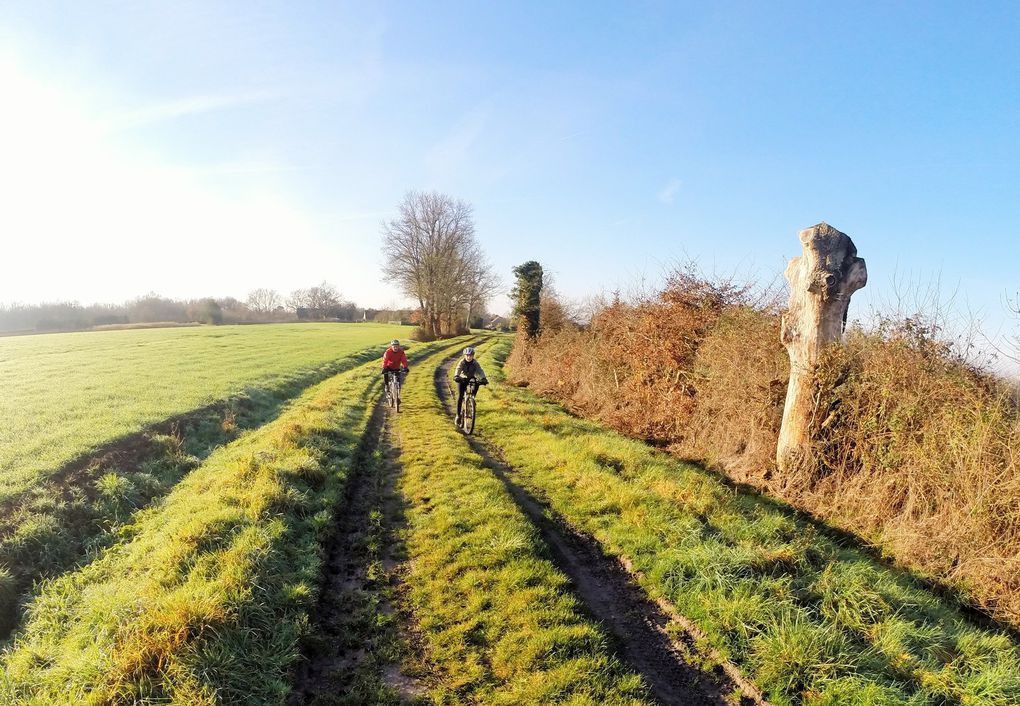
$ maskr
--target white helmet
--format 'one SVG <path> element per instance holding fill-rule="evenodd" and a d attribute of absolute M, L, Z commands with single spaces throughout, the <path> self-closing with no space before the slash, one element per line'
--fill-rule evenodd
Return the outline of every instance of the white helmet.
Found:
<path fill-rule="evenodd" d="M 475 351 L 475 349 L 474 348 L 469 346 L 464 349 L 463 352 L 464 355 L 474 355 Z"/>
<path fill-rule="evenodd" d="M 393 339 L 390 344 L 391 346 L 400 345 L 400 343 L 399 339 Z"/>

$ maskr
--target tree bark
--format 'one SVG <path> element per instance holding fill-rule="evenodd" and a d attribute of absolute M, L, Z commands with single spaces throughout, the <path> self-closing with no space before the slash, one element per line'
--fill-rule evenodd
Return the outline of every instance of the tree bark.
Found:
<path fill-rule="evenodd" d="M 777 468 L 784 473 L 800 470 L 810 458 L 810 449 L 818 396 L 815 373 L 819 355 L 826 346 L 842 340 L 851 295 L 867 284 L 866 262 L 857 256 L 856 247 L 848 236 L 823 222 L 801 231 L 799 235 L 804 254 L 791 260 L 784 274 L 790 286 L 789 308 L 782 318 L 781 339 L 789 354 L 791 366 L 789 383 L 777 449 Z"/>

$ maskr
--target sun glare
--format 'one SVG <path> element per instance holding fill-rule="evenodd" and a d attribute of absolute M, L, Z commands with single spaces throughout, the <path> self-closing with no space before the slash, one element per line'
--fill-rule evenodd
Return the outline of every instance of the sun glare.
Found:
<path fill-rule="evenodd" d="M 189 294 L 189 281 L 220 282 L 210 293 L 242 295 L 254 283 L 276 284 L 288 267 L 317 254 L 316 226 L 272 187 L 255 185 L 238 195 L 235 187 L 228 195 L 193 168 L 184 168 L 133 147 L 130 152 L 120 143 L 108 110 L 89 104 L 88 99 L 31 75 L 14 61 L 0 62 L 0 89 L 5 97 L 5 109 L 0 112 L 0 263 L 0 302 L 65 299 L 117 301 L 153 290 L 166 295 Z"/>

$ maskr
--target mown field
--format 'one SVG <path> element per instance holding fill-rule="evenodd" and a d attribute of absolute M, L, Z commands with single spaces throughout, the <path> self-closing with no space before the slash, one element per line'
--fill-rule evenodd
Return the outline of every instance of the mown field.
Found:
<path fill-rule="evenodd" d="M 299 656 L 299 640 L 305 635 L 318 590 L 323 548 L 380 390 L 378 363 L 374 360 L 316 384 L 294 400 L 281 416 L 215 451 L 163 499 L 137 514 L 118 531 L 118 540 L 80 568 L 44 582 L 28 606 L 23 626 L 0 659 L 0 704 L 105 704 L 109 703 L 242 704 L 280 704 L 289 691 L 289 673 Z M 423 345 L 412 361 L 431 349 Z"/>
<path fill-rule="evenodd" d="M 91 332 L 0 338 L 0 437 L 0 504 L 68 461 L 114 439 L 135 432 L 152 423 L 249 390 L 281 386 L 311 372 L 328 373 L 329 364 L 366 348 L 384 346 L 391 338 L 405 336 L 409 329 L 379 324 L 284 324 Z"/>
<path fill-rule="evenodd" d="M 35 581 L 61 573 L 115 539 L 118 529 L 136 510 L 161 497 L 216 449 L 272 419 L 292 398 L 313 383 L 379 355 L 388 340 L 405 332 L 396 326 L 311 324 L 123 331 L 51 335 L 0 339 L 0 414 L 4 414 L 0 436 L 0 639 L 19 622 L 18 602 Z M 99 446 L 107 451 L 97 458 L 87 455 Z M 166 418 L 182 420 L 167 427 Z"/>

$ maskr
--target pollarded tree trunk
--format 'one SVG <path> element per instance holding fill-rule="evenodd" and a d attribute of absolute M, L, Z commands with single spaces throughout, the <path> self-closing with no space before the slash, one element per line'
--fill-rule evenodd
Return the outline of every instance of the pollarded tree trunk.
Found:
<path fill-rule="evenodd" d="M 841 341 L 851 295 L 867 283 L 867 272 L 864 260 L 857 257 L 856 247 L 848 236 L 823 222 L 801 231 L 799 235 L 804 254 L 791 260 L 785 272 L 790 288 L 789 308 L 782 318 L 781 339 L 790 356 L 791 366 L 789 384 L 777 449 L 777 466 L 781 472 L 797 471 L 808 458 L 814 417 L 816 413 L 817 387 L 815 372 L 819 354 L 827 345 Z"/>

